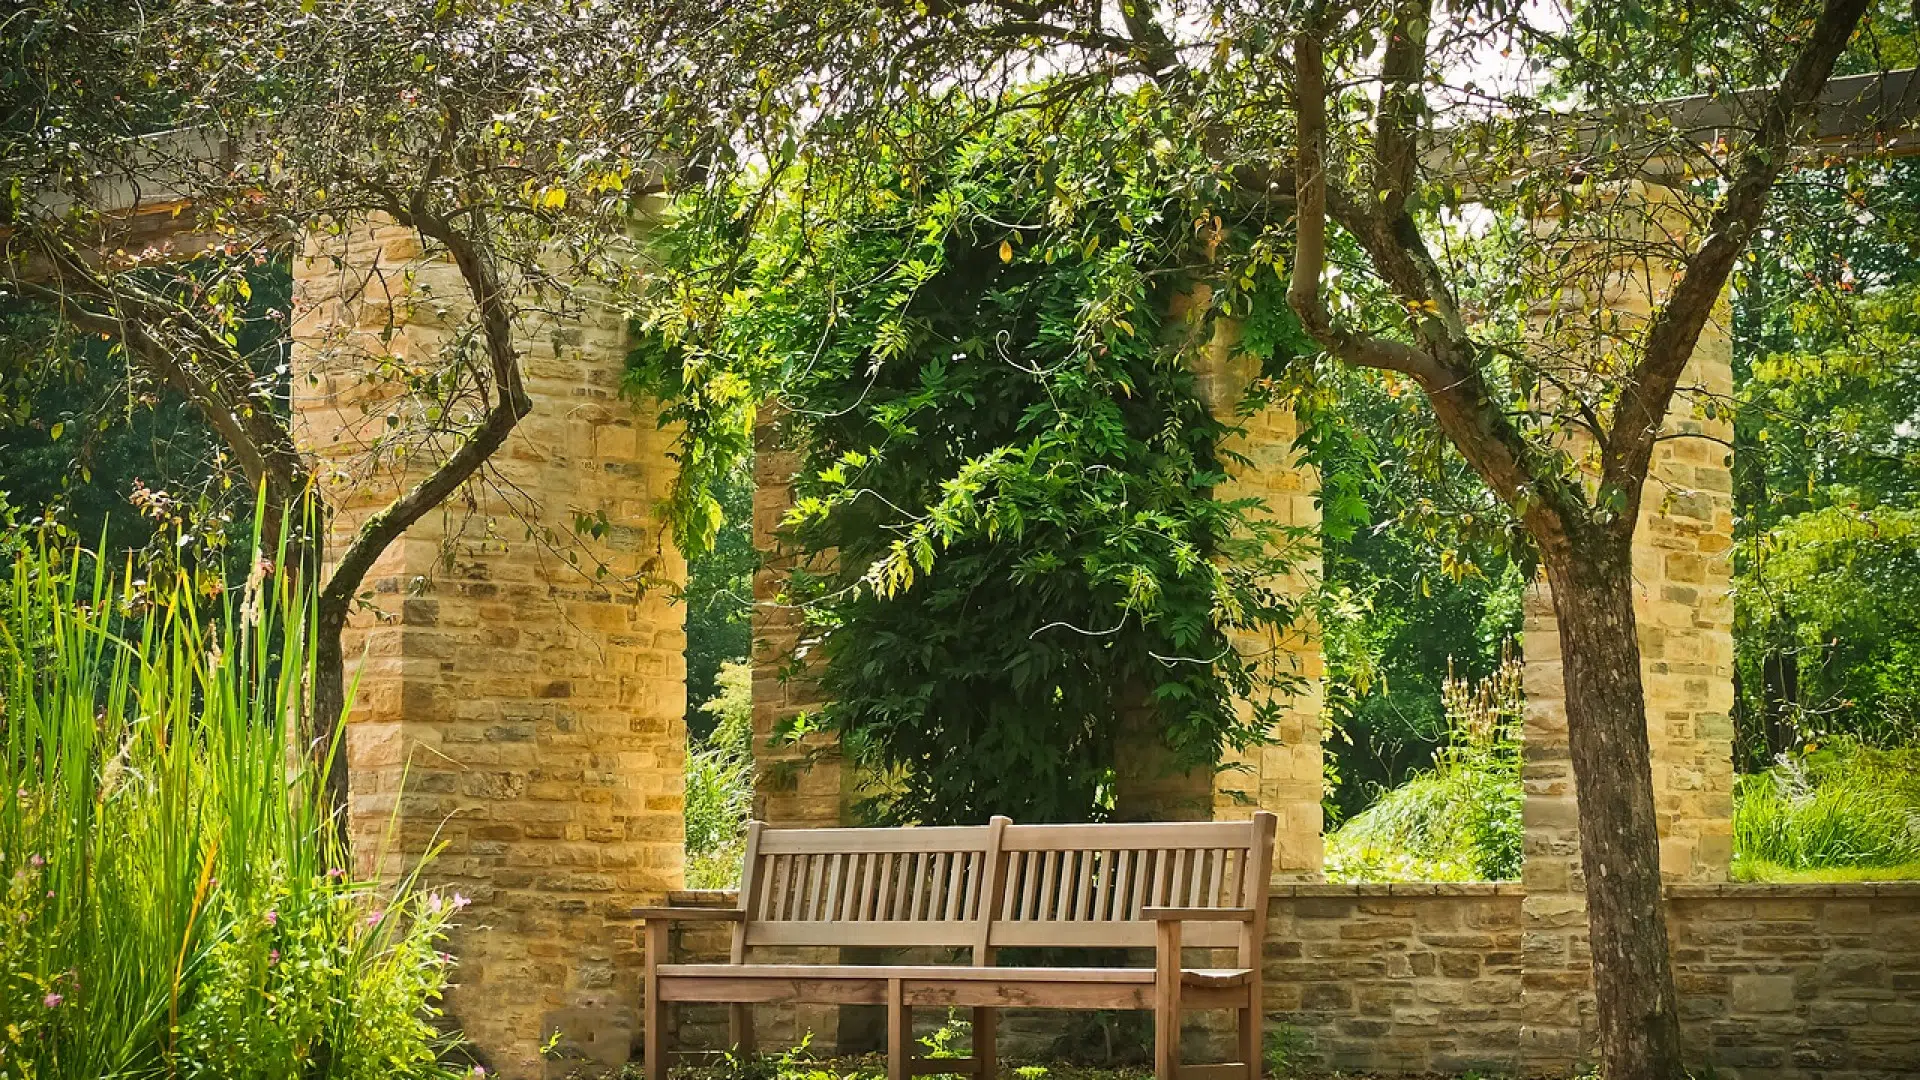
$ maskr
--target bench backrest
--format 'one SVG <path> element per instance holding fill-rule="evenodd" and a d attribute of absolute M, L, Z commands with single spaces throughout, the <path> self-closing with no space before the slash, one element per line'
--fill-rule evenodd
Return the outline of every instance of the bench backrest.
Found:
<path fill-rule="evenodd" d="M 1255 909 L 1256 923 L 1194 922 L 1184 934 L 1188 945 L 1246 947 L 1249 933 L 1264 922 L 1275 818 L 1264 812 L 1242 821 L 1134 824 L 1016 825 L 999 816 L 986 826 L 873 829 L 774 829 L 751 824 L 739 903 L 745 917 L 735 938 L 734 962 L 743 960 L 745 948 L 764 946 L 950 946 L 971 948 L 975 964 L 990 963 L 993 950 L 1008 946 L 1142 947 L 1154 945 L 1155 928 L 1141 913 L 1148 907 Z"/>

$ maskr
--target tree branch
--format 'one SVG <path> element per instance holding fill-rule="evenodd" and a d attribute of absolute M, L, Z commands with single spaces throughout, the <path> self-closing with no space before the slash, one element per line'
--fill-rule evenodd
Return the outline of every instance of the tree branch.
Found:
<path fill-rule="evenodd" d="M 1342 362 L 1408 374 L 1423 388 L 1441 425 L 1468 461 L 1523 518 L 1543 545 L 1560 542 L 1580 526 L 1581 493 L 1538 455 L 1494 400 L 1475 361 L 1477 346 L 1469 337 L 1446 284 L 1405 209 L 1388 219 L 1344 198 L 1330 199 L 1325 169 L 1327 141 L 1325 61 L 1318 34 L 1310 25 L 1296 36 L 1294 45 L 1297 152 L 1294 198 L 1297 209 L 1295 258 L 1287 298 L 1309 335 Z M 1321 292 L 1321 275 L 1326 249 L 1326 220 L 1330 201 L 1373 260 L 1382 277 L 1404 300 L 1431 310 L 1415 311 L 1415 331 L 1425 348 L 1344 330 L 1334 324 Z"/>
<path fill-rule="evenodd" d="M 1421 380 L 1446 378 L 1429 354 L 1405 343 L 1354 333 L 1335 325 L 1322 293 L 1322 274 L 1326 253 L 1327 193 L 1324 59 L 1318 34 L 1310 30 L 1295 38 L 1299 143 L 1295 165 L 1296 249 L 1287 292 L 1288 301 L 1311 337 L 1336 356 L 1353 364 L 1404 373 Z"/>
<path fill-rule="evenodd" d="M 229 343 L 187 309 L 124 275 L 112 279 L 90 267 L 85 256 L 61 237 L 37 228 L 27 231 L 48 262 L 54 283 L 18 279 L 14 284 L 24 294 L 51 306 L 79 330 L 120 340 L 132 361 L 183 396 L 223 439 L 251 485 L 266 488 L 268 536 L 276 534 L 282 510 L 294 505 L 308 488 L 311 477 L 304 460 L 270 402 L 254 400 L 252 369 Z"/>
<path fill-rule="evenodd" d="M 493 395 L 483 421 L 427 476 L 367 520 L 341 555 L 319 598 L 323 616 L 343 621 L 351 600 L 379 555 L 415 522 L 445 500 L 496 452 L 532 406 L 523 384 L 517 351 L 513 343 L 511 310 L 491 258 L 447 220 L 430 212 L 417 197 L 406 204 L 390 198 L 386 211 L 395 221 L 444 246 L 456 264 L 476 306 L 487 356 Z"/>
<path fill-rule="evenodd" d="M 1376 157 L 1375 180 L 1378 214 L 1388 221 L 1400 217 L 1415 180 L 1418 160 L 1418 123 L 1424 107 L 1422 84 L 1426 71 L 1427 40 L 1431 14 L 1431 0 L 1402 0 L 1396 5 L 1381 68 L 1381 88 L 1375 140 Z"/>
<path fill-rule="evenodd" d="M 1683 372 L 1737 260 L 1757 230 L 1774 182 L 1789 162 L 1796 136 L 1806 128 L 1835 65 L 1868 5 L 1867 0 L 1828 0 L 1785 76 L 1763 106 L 1759 130 L 1742 152 L 1723 198 L 1711 218 L 1707 238 L 1681 268 L 1668 300 L 1653 316 L 1642 355 L 1625 382 L 1612 433 L 1602 447 L 1602 486 L 1626 494 L 1626 508 L 1612 523 L 1616 530 L 1632 532 L 1655 442 Z"/>

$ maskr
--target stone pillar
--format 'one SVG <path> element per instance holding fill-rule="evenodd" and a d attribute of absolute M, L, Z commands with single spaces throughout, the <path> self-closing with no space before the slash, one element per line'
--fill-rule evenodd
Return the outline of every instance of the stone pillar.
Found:
<path fill-rule="evenodd" d="M 624 317 L 610 309 L 592 308 L 566 325 L 533 316 L 516 328 L 533 409 L 488 467 L 492 473 L 420 521 L 380 559 L 364 585 L 369 608 L 356 615 L 345 643 L 354 694 L 347 731 L 354 835 L 363 870 L 392 874 L 409 867 L 435 842 L 446 845 L 423 879 L 473 898 L 451 945 L 460 960 L 446 1006 L 491 1068 L 507 1077 L 556 1076 L 623 1065 L 637 1041 L 640 951 L 629 908 L 661 901 L 682 879 L 684 616 L 665 586 L 684 580 L 684 565 L 652 508 L 669 492 L 671 435 L 617 394 L 627 346 Z M 438 355 L 466 330 L 467 293 L 457 270 L 405 228 L 362 221 L 338 237 L 312 237 L 295 265 L 293 413 L 302 445 L 315 455 L 334 518 L 331 542 L 336 553 L 362 521 L 423 473 L 436 448 L 394 442 L 420 404 L 407 400 L 396 379 L 442 366 Z M 605 515 L 600 539 L 574 536 L 575 515 Z M 555 1053 L 539 1052 L 557 1034 Z"/>
<path fill-rule="evenodd" d="M 846 824 L 849 797 L 847 778 L 832 738 L 813 734 L 799 744 L 775 743 L 772 737 L 781 723 L 825 703 L 817 684 L 788 670 L 797 655 L 803 655 L 803 614 L 787 602 L 788 578 L 802 558 L 780 535 L 781 524 L 793 503 L 792 484 L 800 464 L 800 453 L 787 445 L 777 405 L 767 404 L 755 426 L 755 490 L 753 506 L 753 542 L 761 561 L 754 578 L 753 637 L 753 745 L 757 778 L 756 817 L 780 827 L 825 827 Z"/>
<path fill-rule="evenodd" d="M 1322 798 L 1324 782 L 1321 719 L 1324 671 L 1320 646 L 1308 612 L 1301 623 L 1284 634 L 1237 632 L 1231 643 L 1245 654 L 1278 653 L 1304 684 L 1286 705 L 1274 731 L 1275 743 L 1252 749 L 1216 776 L 1214 800 L 1216 818 L 1244 817 L 1261 808 L 1278 815 L 1274 875 L 1301 880 L 1321 879 L 1324 857 Z M 1228 465 L 1229 482 L 1218 493 L 1225 499 L 1258 498 L 1275 524 L 1300 530 L 1316 545 L 1321 515 L 1316 501 L 1319 480 L 1294 447 L 1299 425 L 1291 410 L 1271 407 L 1250 416 L 1236 416 L 1236 409 L 1259 369 L 1259 359 L 1238 350 L 1238 325 L 1222 322 L 1197 370 L 1200 393 L 1217 415 L 1229 419 L 1243 430 L 1225 446 L 1248 461 Z M 1317 547 L 1311 547 L 1285 585 L 1296 595 L 1305 595 L 1322 568 Z M 1253 702 L 1240 702 L 1243 715 L 1252 716 Z"/>
<path fill-rule="evenodd" d="M 1130 822 L 1211 820 L 1215 813 L 1217 776 L 1207 769 L 1176 770 L 1174 757 L 1161 739 L 1159 713 L 1143 691 L 1136 689 L 1121 706 L 1113 753 L 1114 775 L 1114 820 Z"/>
<path fill-rule="evenodd" d="M 1559 636 L 1550 595 L 1542 582 L 1529 589 L 1526 599 L 1523 630 L 1525 712 L 1523 722 L 1523 809 L 1522 926 L 1523 930 L 1521 1059 L 1528 1074 L 1557 1072 L 1580 1060 L 1594 1044 L 1595 1026 L 1584 880 L 1581 872 L 1575 788 L 1570 759 Z"/>
<path fill-rule="evenodd" d="M 774 732 L 782 722 L 825 703 L 817 683 L 787 671 L 801 647 L 805 624 L 801 611 L 785 602 L 789 575 L 802 559 L 780 536 L 780 526 L 793 502 L 792 483 L 800 464 L 800 453 L 788 445 L 778 406 L 766 403 L 755 426 L 753 541 L 761 561 L 754 578 L 753 637 L 753 750 L 756 773 L 756 817 L 779 827 L 830 827 L 848 824 L 852 769 L 844 768 L 833 737 L 813 734 L 797 745 L 773 741 Z M 858 1009 L 806 1004 L 756 1009 L 759 1045 L 768 1051 L 795 1047 L 810 1033 L 816 1053 L 840 1050 L 844 1014 Z M 838 950 L 814 948 L 758 949 L 762 962 L 834 963 Z"/>
<path fill-rule="evenodd" d="M 1652 754 L 1653 780 L 1661 840 L 1661 871 L 1668 882 L 1719 882 L 1727 880 L 1732 856 L 1733 766 L 1733 605 L 1731 591 L 1733 527 L 1731 398 L 1733 393 L 1731 307 L 1723 296 L 1699 342 L 1663 431 L 1676 437 L 1657 443 L 1636 535 L 1634 558 L 1638 625 Z"/>
<path fill-rule="evenodd" d="M 1635 598 L 1663 875 L 1668 882 L 1725 881 L 1731 858 L 1732 765 L 1731 438 L 1731 314 L 1723 297 L 1697 346 L 1663 427 L 1643 496 L 1634 549 Z M 1557 1069 L 1589 1055 L 1594 1038 L 1584 881 L 1580 865 L 1576 788 L 1570 764 L 1559 639 L 1549 590 L 1543 581 L 1529 591 L 1525 624 L 1525 947 L 1523 1057 L 1530 1069 Z M 1633 340 L 1672 281 L 1673 266 L 1637 262 L 1607 282 L 1595 325 L 1578 328 L 1597 337 Z M 1683 237 L 1692 226 L 1680 197 L 1669 189 L 1637 185 L 1621 197 L 1634 229 Z"/>

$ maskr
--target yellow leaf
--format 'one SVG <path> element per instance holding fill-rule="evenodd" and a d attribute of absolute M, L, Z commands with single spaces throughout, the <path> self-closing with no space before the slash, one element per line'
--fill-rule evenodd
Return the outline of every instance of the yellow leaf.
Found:
<path fill-rule="evenodd" d="M 542 204 L 545 208 L 556 209 L 564 208 L 567 202 L 567 192 L 564 188 L 556 186 L 548 189 L 543 197 Z"/>
<path fill-rule="evenodd" d="M 1010 241 L 1003 240 L 999 248 L 999 257 L 1003 263 L 1009 263 L 1013 256 L 1013 249 Z"/>
<path fill-rule="evenodd" d="M 60 422 L 56 422 L 51 426 L 49 434 L 52 441 L 58 441 L 62 436 L 64 429 L 64 423 Z"/>

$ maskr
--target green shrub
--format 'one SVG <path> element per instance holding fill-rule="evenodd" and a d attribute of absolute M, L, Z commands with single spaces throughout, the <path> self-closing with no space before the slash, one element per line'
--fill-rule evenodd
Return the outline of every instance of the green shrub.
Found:
<path fill-rule="evenodd" d="M 1474 685 L 1449 675 L 1442 692 L 1450 742 L 1436 753 L 1434 769 L 1419 772 L 1327 836 L 1326 874 L 1333 881 L 1458 881 L 1518 879 L 1524 842 L 1518 725 L 1523 702 L 1519 659 L 1508 649 L 1497 672 Z"/>
<path fill-rule="evenodd" d="M 106 1077 L 367 1078 L 451 1076 L 434 1060 L 444 1041 L 430 1024 L 448 971 L 437 946 L 458 903 L 414 892 L 411 879 L 387 888 L 354 880 L 328 816 L 318 778 L 297 767 L 309 610 L 259 567 L 241 595 L 210 604 L 187 589 L 116 581 L 85 551 L 39 545 L 17 552 L 10 578 L 0 585 L 0 791 L 0 1022 L 0 1078 Z"/>
<path fill-rule="evenodd" d="M 754 793 L 754 775 L 751 754 L 751 665 L 745 661 L 723 662 L 718 679 L 719 693 L 700 708 L 717 719 L 711 738 L 689 749 L 685 778 L 685 815 L 686 882 L 690 888 L 730 888 L 739 884 L 745 825 L 751 813 Z"/>
<path fill-rule="evenodd" d="M 1850 741 L 1839 741 L 1802 754 L 1787 757 L 1768 771 L 1740 778 L 1736 785 L 1734 820 L 1735 872 L 1739 877 L 1762 878 L 1800 871 L 1901 868 L 1920 861 L 1920 749 L 1881 751 Z"/>

